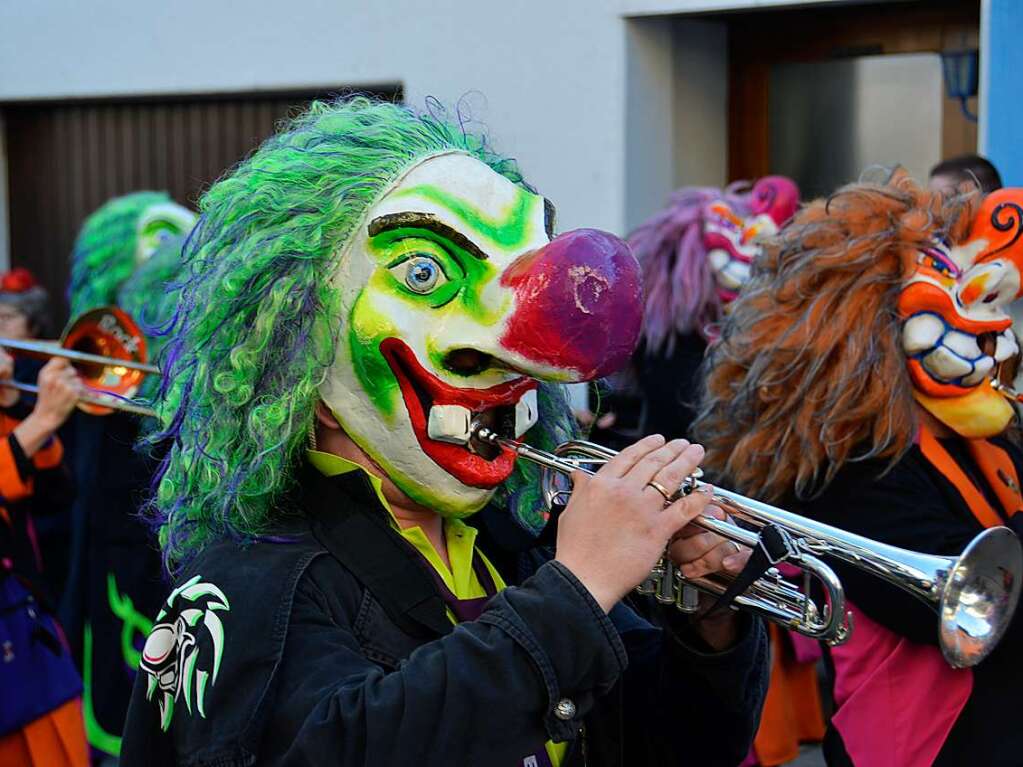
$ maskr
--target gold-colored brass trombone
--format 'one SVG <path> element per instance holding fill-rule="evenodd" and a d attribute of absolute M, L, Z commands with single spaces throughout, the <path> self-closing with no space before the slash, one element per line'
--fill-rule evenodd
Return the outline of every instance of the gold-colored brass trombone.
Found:
<path fill-rule="evenodd" d="M 79 400 L 78 408 L 91 415 L 107 415 L 116 410 L 152 417 L 156 411 L 130 400 L 138 391 L 144 375 L 160 373 L 159 369 L 147 362 L 145 337 L 128 314 L 115 307 L 103 307 L 86 312 L 71 324 L 58 342 L 0 338 L 0 346 L 16 354 L 41 358 L 62 357 L 72 362 L 88 391 Z M 31 393 L 39 393 L 35 384 L 6 379 L 0 385 Z"/>
<path fill-rule="evenodd" d="M 784 561 L 803 570 L 803 588 L 798 588 L 772 569 L 734 600 L 738 608 L 749 610 L 799 633 L 834 644 L 845 641 L 853 628 L 845 609 L 845 592 L 837 575 L 820 557 L 831 557 L 877 577 L 910 593 L 937 611 L 939 643 L 946 661 L 955 669 L 976 665 L 994 649 L 1010 622 L 1019 599 L 1023 569 L 1023 551 L 1015 534 L 1005 527 L 989 528 L 977 536 L 959 556 L 937 556 L 901 549 L 829 526 L 725 489 L 713 487 L 714 503 L 734 519 L 733 523 L 703 516 L 694 523 L 746 547 L 760 546 L 760 531 L 770 525 L 782 531 L 791 545 Z M 563 478 L 578 470 L 591 474 L 616 452 L 582 440 L 566 442 L 549 453 L 501 436 L 476 424 L 475 438 L 514 450 L 518 456 L 540 465 L 544 499 L 549 508 L 566 502 L 571 490 Z M 721 596 L 733 580 L 728 576 L 688 579 L 664 556 L 638 590 L 685 611 L 695 610 L 698 591 Z M 704 485 L 698 475 L 688 478 L 674 496 L 678 498 Z M 820 606 L 811 597 L 810 581 L 815 577 L 822 587 L 825 598 Z"/>

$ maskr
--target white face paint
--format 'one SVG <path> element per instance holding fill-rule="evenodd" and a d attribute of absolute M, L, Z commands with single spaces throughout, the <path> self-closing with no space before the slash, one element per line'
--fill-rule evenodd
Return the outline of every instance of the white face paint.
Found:
<path fill-rule="evenodd" d="M 159 246 L 170 238 L 187 234 L 194 227 L 198 216 L 191 210 L 172 202 L 168 202 L 149 206 L 140 217 L 136 228 L 137 234 L 137 243 L 135 256 L 136 264 L 140 264 L 149 259 Z"/>
<path fill-rule="evenodd" d="M 516 302 L 515 290 L 500 283 L 501 274 L 518 258 L 549 243 L 543 199 L 515 185 L 472 157 L 453 153 L 432 157 L 411 168 L 370 210 L 343 250 L 333 281 L 343 296 L 343 326 L 334 364 L 319 392 L 346 432 L 408 497 L 445 515 L 464 516 L 480 509 L 513 468 L 514 456 L 503 450 L 495 457 L 477 455 L 467 445 L 469 422 L 479 419 L 509 436 L 523 434 L 537 419 L 534 375 L 569 374 L 554 368 L 545 370 L 501 345 L 500 340 Z"/>

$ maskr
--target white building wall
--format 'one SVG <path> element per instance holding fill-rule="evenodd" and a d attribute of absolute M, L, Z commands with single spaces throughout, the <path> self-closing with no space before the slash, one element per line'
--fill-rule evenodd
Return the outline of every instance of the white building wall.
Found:
<path fill-rule="evenodd" d="M 402 83 L 409 104 L 421 106 L 428 95 L 449 103 L 474 90 L 482 96 L 470 98 L 474 114 L 489 126 L 496 147 L 519 158 L 529 179 L 557 204 L 562 227 L 588 224 L 617 229 L 622 225 L 622 118 L 624 42 L 622 23 L 608 0 L 574 0 L 493 4 L 493 10 L 458 0 L 349 2 L 337 0 L 295 0 L 291 2 L 192 0 L 165 3 L 152 0 L 93 0 L 87 3 L 36 0 L 0 4 L 0 100 L 276 90 Z"/>
<path fill-rule="evenodd" d="M 368 0 L 177 0 L 171 3 L 154 0 L 31 0 L 0 3 L 0 101 L 332 88 L 401 83 L 407 103 L 421 107 L 428 95 L 450 104 L 469 92 L 473 116 L 487 125 L 496 148 L 518 158 L 528 179 L 557 205 L 559 229 L 594 226 L 622 233 L 660 207 L 673 187 L 685 183 L 720 184 L 725 182 L 727 52 L 723 25 L 680 23 L 668 15 L 810 3 L 781 0 Z M 0 189 L 0 267 L 7 259 L 5 182 Z M 0 172 L 6 165 L 0 144 Z M 627 19 L 653 13 L 657 18 Z"/>
<path fill-rule="evenodd" d="M 10 266 L 10 250 L 8 201 L 7 160 L 5 141 L 6 137 L 3 114 L 0 110 L 0 270 L 7 271 Z"/>
<path fill-rule="evenodd" d="M 656 96 L 671 85 L 673 66 L 666 32 L 670 19 L 650 20 L 649 34 L 628 36 L 625 15 L 651 13 L 663 14 L 801 3 L 772 0 L 490 0 L 472 3 L 467 0 L 291 0 L 180 0 L 170 3 L 153 0 L 34 0 L 0 4 L 0 102 L 11 100 L 234 92 L 402 83 L 408 103 L 420 106 L 428 95 L 450 103 L 469 91 L 478 91 L 475 114 L 490 127 L 496 146 L 519 158 L 529 179 L 557 204 L 562 228 L 587 224 L 621 231 L 627 223 L 626 188 L 658 201 L 677 178 L 671 175 L 651 180 L 655 192 L 641 193 L 643 172 L 659 173 L 651 157 L 672 156 L 674 95 Z M 648 108 L 657 112 L 627 132 L 628 112 Z M 627 133 L 655 143 L 630 151 Z M 628 63 L 645 57 L 655 59 L 652 66 L 639 65 L 627 74 Z M 627 186 L 626 165 L 637 164 Z M 701 173 L 701 184 L 721 172 Z M 635 215 L 649 206 L 636 200 Z"/>

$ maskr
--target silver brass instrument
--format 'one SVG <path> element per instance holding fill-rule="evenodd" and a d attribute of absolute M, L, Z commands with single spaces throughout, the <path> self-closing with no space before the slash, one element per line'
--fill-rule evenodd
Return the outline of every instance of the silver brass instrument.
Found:
<path fill-rule="evenodd" d="M 819 557 L 828 556 L 869 573 L 912 594 L 938 612 L 939 645 L 947 662 L 956 669 L 977 665 L 994 649 L 1010 622 L 1019 599 L 1023 569 L 1023 551 L 1015 534 L 1005 527 L 990 528 L 976 536 L 959 556 L 936 556 L 898 548 L 829 526 L 725 489 L 713 487 L 714 503 L 736 522 L 728 522 L 701 515 L 694 524 L 744 546 L 755 547 L 760 544 L 759 530 L 771 524 L 787 534 L 792 546 L 784 561 L 803 570 L 803 588 L 797 587 L 773 568 L 736 598 L 732 608 L 742 608 L 812 638 L 837 644 L 848 638 L 852 628 L 840 579 Z M 547 508 L 564 503 L 572 491 L 563 478 L 577 470 L 595 474 L 595 467 L 616 455 L 615 451 L 581 440 L 562 443 L 551 453 L 499 436 L 488 429 L 476 426 L 475 437 L 514 450 L 520 457 L 543 466 L 541 480 Z M 696 609 L 699 591 L 720 596 L 733 580 L 719 574 L 697 579 L 686 579 L 665 555 L 638 590 L 690 613 Z M 675 499 L 705 486 L 698 474 L 687 479 L 675 495 Z M 824 601 L 819 606 L 811 596 L 811 580 L 815 578 L 823 589 Z"/>

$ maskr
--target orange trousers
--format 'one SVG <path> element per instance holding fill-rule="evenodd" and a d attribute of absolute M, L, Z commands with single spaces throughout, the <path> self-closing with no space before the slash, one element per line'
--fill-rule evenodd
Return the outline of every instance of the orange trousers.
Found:
<path fill-rule="evenodd" d="M 762 714 L 760 726 L 754 740 L 753 750 L 758 764 L 764 767 L 772 767 L 792 761 L 798 756 L 800 743 L 822 741 L 825 729 L 815 663 L 798 663 L 788 639 L 777 625 L 769 623 L 772 653 L 771 679 Z"/>
<path fill-rule="evenodd" d="M 18 731 L 0 737 L 0 764 L 4 767 L 89 767 L 89 756 L 82 714 L 81 700 L 77 698 L 62 705 L 53 711 L 33 721 Z"/>

